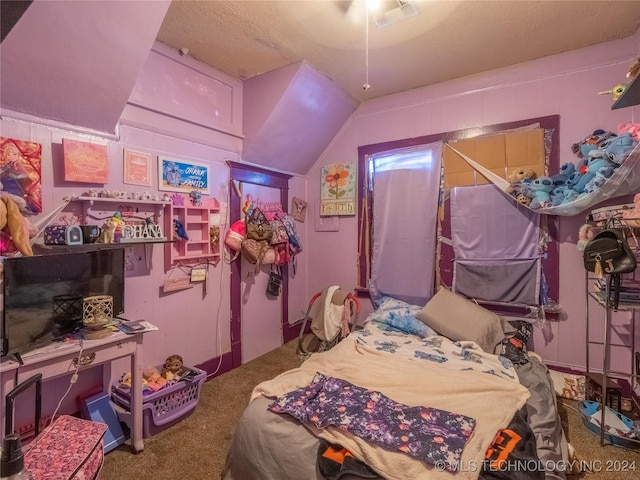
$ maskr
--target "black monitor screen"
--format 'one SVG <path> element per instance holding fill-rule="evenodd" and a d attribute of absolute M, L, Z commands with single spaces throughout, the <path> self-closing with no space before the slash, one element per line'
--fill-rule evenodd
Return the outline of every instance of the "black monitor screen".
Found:
<path fill-rule="evenodd" d="M 3 285 L 2 356 L 25 352 L 52 342 L 59 331 L 56 326 L 72 323 L 82 318 L 82 298 L 95 295 L 109 295 L 113 297 L 113 316 L 120 315 L 124 310 L 124 249 L 105 249 L 96 251 L 8 258 L 3 262 L 4 280 Z"/>

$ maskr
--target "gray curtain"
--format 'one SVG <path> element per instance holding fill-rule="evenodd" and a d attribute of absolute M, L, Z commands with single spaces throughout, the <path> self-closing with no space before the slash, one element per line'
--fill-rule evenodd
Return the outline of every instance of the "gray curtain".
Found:
<path fill-rule="evenodd" d="M 373 193 L 372 258 L 371 266 L 370 293 L 374 300 L 384 295 L 393 297 L 415 305 L 424 305 L 433 294 L 433 287 L 438 201 L 441 176 L 441 161 L 442 141 L 433 144 L 417 146 L 388 152 L 372 157 L 374 172 L 372 176 Z"/>
<path fill-rule="evenodd" d="M 460 294 L 482 300 L 531 304 L 539 304 L 541 265 L 539 242 L 539 214 L 525 208 L 520 207 L 504 196 L 495 185 L 484 185 L 483 186 L 454 188 L 451 193 L 451 233 L 455 257 L 453 290 Z"/>

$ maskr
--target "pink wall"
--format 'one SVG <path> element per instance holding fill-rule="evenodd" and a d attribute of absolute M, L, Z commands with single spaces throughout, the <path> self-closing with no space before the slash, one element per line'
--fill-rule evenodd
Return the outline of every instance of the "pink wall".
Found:
<path fill-rule="evenodd" d="M 560 163 L 577 160 L 569 147 L 597 128 L 616 130 L 619 124 L 640 120 L 640 107 L 611 111 L 611 97 L 596 94 L 612 87 L 623 80 L 638 51 L 638 35 L 625 39 L 452 81 L 381 98 L 363 103 L 308 174 L 308 194 L 310 199 L 319 198 L 320 166 L 337 161 L 357 161 L 357 146 L 555 114 L 560 114 Z M 559 223 L 560 259 L 560 285 L 559 302 L 568 312 L 568 320 L 548 323 L 547 342 L 540 329 L 535 329 L 534 348 L 550 363 L 578 366 L 585 364 L 584 319 L 585 315 L 582 258 L 575 246 L 578 228 L 584 221 L 583 215 L 561 219 Z M 342 217 L 339 232 L 309 233 L 309 248 L 314 254 L 309 260 L 309 290 L 314 291 L 331 282 L 350 287 L 356 287 L 357 221 L 355 217 Z M 628 317 L 619 313 L 617 322 L 627 323 Z M 594 320 L 592 328 L 599 329 L 603 322 Z M 630 363 L 625 358 L 621 367 L 628 371 Z"/>
<path fill-rule="evenodd" d="M 87 129 L 114 133 L 124 106 L 139 75 L 141 66 L 147 56 L 170 4 L 169 0 L 159 0 L 152 2 L 69 2 L 34 1 L 3 41 L 0 59 L 2 74 L 2 95 L 0 103 L 4 108 L 40 117 L 81 126 Z"/>
<path fill-rule="evenodd" d="M 221 203 L 223 224 L 220 229 L 226 230 L 229 171 L 226 161 L 239 161 L 241 148 L 242 109 L 236 110 L 217 123 L 215 116 L 207 125 L 207 117 L 216 106 L 208 102 L 193 102 L 193 90 L 182 90 L 167 82 L 160 84 L 156 81 L 153 98 L 136 96 L 136 105 L 128 103 L 114 135 L 89 134 L 84 127 L 54 122 L 41 118 L 26 119 L 20 113 L 3 109 L 0 127 L 3 136 L 42 143 L 43 208 L 45 213 L 51 212 L 67 195 L 81 194 L 91 188 L 105 188 L 127 192 L 144 191 L 157 192 L 157 166 L 154 161 L 152 175 L 154 188 L 139 187 L 123 183 L 123 148 L 167 156 L 208 163 L 211 168 L 211 192 Z M 223 260 L 211 268 L 207 292 L 200 285 L 191 289 L 164 294 L 161 289 L 165 278 L 164 245 L 154 245 L 151 249 L 151 271 L 137 267 L 144 263 L 144 247 L 134 247 L 135 272 L 126 273 L 125 316 L 132 319 L 146 319 L 159 327 L 159 331 L 144 334 L 144 365 L 161 365 L 167 356 L 174 353 L 182 355 L 186 365 L 198 365 L 230 352 L 229 264 Z M 148 55 L 155 56 L 152 68 L 145 68 L 138 84 L 154 84 L 144 75 L 155 75 L 158 65 L 164 64 L 163 76 L 187 80 L 192 74 L 193 80 L 212 88 L 224 83 L 217 98 L 224 106 L 235 105 L 242 96 L 242 82 L 188 59 L 155 50 Z M 62 181 L 62 138 L 98 142 L 107 144 L 110 171 L 107 185 L 72 183 Z M 290 296 L 289 309 L 292 320 L 298 319 L 306 308 L 306 252 L 298 257 L 298 274 L 290 277 Z M 63 404 L 61 412 L 77 412 L 76 396 L 99 385 L 102 378 L 100 368 L 82 371 L 78 383 Z M 68 386 L 68 378 L 44 384 L 44 415 L 49 415 Z M 191 112 L 192 117 L 201 120 L 198 125 L 177 119 L 170 108 L 174 104 L 183 105 L 188 104 L 201 111 Z M 294 176 L 289 181 L 289 195 L 306 199 L 306 180 L 300 176 Z M 130 368 L 125 360 L 113 363 L 110 376 L 113 381 Z M 24 418 L 28 419 L 32 412 L 26 407 L 16 413 L 17 425 Z M 306 242 L 305 231 L 301 228 L 302 241 Z"/>

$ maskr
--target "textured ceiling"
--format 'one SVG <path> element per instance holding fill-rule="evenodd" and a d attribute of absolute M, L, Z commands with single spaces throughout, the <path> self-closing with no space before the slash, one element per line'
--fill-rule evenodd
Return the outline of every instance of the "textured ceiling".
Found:
<path fill-rule="evenodd" d="M 640 25 L 640 1 L 453 1 L 415 0 L 420 14 L 382 29 L 369 22 L 369 91 L 362 88 L 366 82 L 365 41 L 366 35 L 364 1 L 323 0 L 273 1 L 222 0 L 208 1 L 173 0 L 156 39 L 176 49 L 189 48 L 189 55 L 234 77 L 245 80 L 305 59 L 357 99 L 364 100 L 515 64 L 554 54 L 633 35 Z"/>

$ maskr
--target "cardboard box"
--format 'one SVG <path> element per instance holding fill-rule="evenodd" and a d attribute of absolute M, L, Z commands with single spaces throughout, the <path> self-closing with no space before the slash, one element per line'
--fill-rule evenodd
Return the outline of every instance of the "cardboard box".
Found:
<path fill-rule="evenodd" d="M 537 176 L 545 175 L 544 129 L 538 128 L 472 138 L 451 142 L 451 145 L 461 152 L 502 178 L 506 178 L 507 174 L 516 169 L 532 169 Z M 445 187 L 468 186 L 480 185 L 490 183 L 483 175 L 473 169 L 467 162 L 451 149 L 444 147 L 443 152 L 444 174 Z"/>

